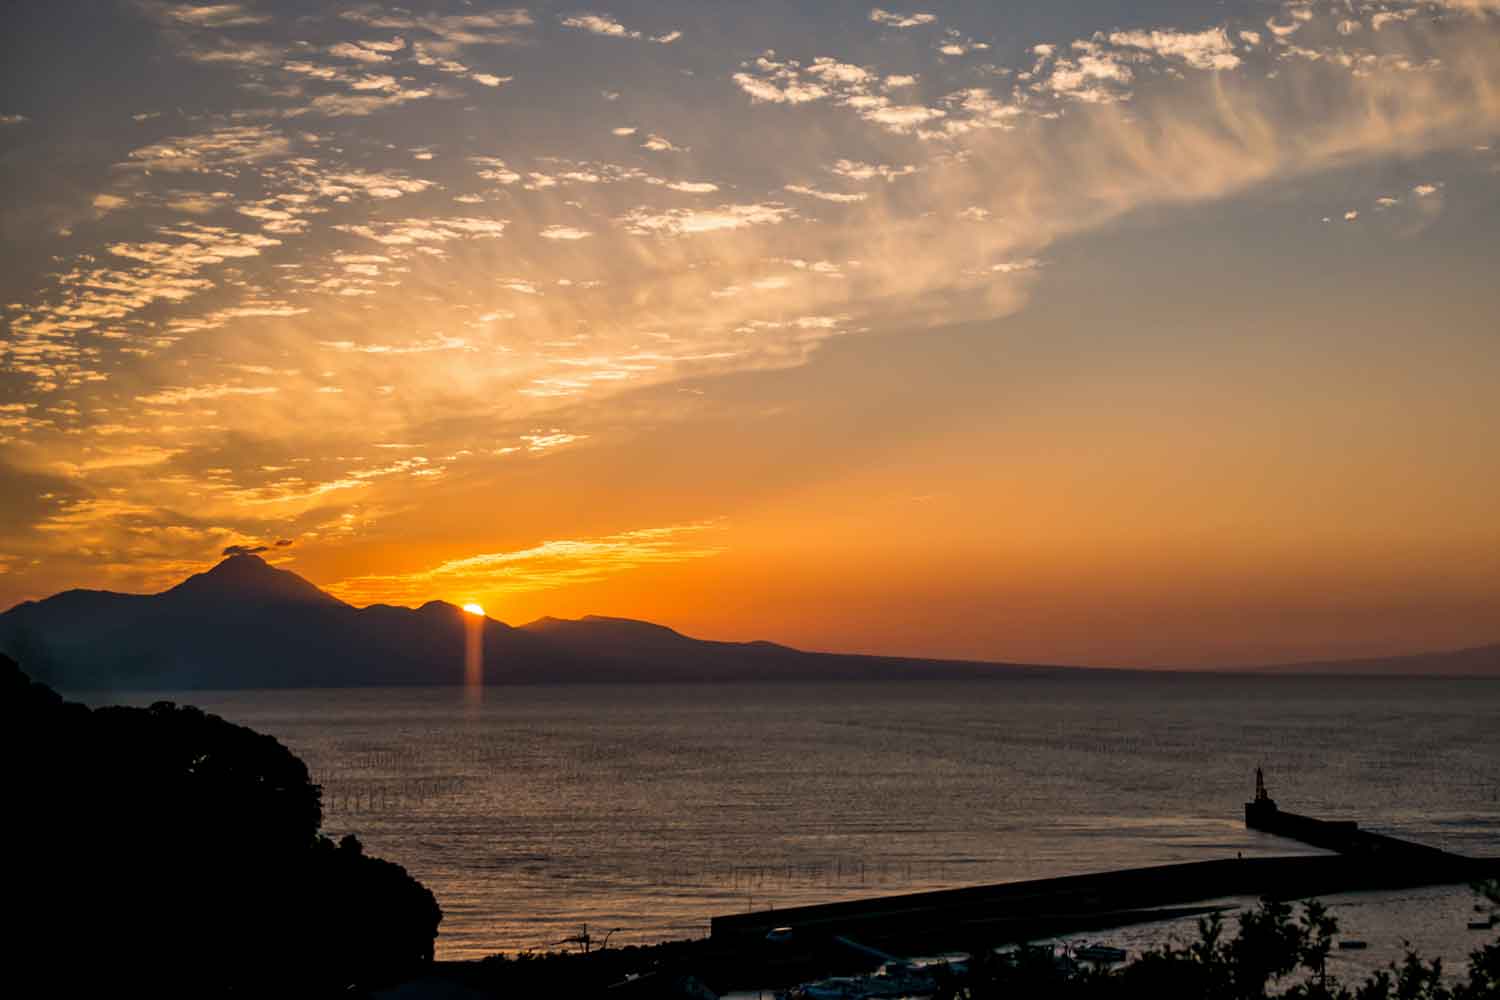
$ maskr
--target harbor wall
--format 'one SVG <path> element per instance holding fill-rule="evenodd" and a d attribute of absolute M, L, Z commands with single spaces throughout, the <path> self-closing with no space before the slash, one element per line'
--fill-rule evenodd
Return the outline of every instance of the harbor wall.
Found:
<path fill-rule="evenodd" d="M 1291 899 L 1341 892 L 1457 882 L 1493 876 L 1500 871 L 1498 863 L 1457 858 L 1458 864 L 1394 864 L 1372 857 L 1337 855 L 1216 860 L 898 895 L 713 917 L 710 935 L 715 939 L 762 937 L 774 927 L 792 927 L 795 934 L 848 934 L 864 940 L 897 940 L 911 936 L 980 931 L 996 942 L 1139 921 L 1152 909 L 1235 896 L 1262 896 Z"/>

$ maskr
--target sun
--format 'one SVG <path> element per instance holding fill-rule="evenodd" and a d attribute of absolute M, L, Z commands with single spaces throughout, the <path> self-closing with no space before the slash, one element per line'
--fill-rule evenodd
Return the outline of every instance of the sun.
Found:
<path fill-rule="evenodd" d="M 485 612 L 482 606 L 476 603 L 469 603 L 462 606 L 463 611 L 470 614 L 481 617 L 485 617 Z"/>

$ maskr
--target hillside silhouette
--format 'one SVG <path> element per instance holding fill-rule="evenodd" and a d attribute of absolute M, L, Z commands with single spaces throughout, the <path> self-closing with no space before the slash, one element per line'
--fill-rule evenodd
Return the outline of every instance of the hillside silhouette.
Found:
<path fill-rule="evenodd" d="M 653 623 L 597 615 L 574 620 L 544 618 L 515 628 L 493 618 L 475 619 L 454 605 L 435 600 L 415 609 L 385 605 L 354 608 L 292 572 L 271 566 L 254 553 L 234 553 L 212 568 L 154 596 L 79 589 L 18 605 L 0 616 L 0 649 L 25 663 L 34 677 L 66 690 L 166 690 L 463 684 L 466 635 L 477 628 L 481 636 L 484 683 L 831 681 L 887 679 L 965 679 L 1081 671 L 1085 668 L 807 652 L 769 642 L 726 642 L 696 639 Z M 1426 656 L 1268 667 L 1267 672 L 1500 676 L 1500 645 Z"/>
<path fill-rule="evenodd" d="M 275 739 L 190 707 L 160 702 L 148 708 L 86 708 L 29 679 L 12 659 L 0 655 L 0 744 L 6 788 L 22 808 L 8 815 L 7 907 L 21 918 L 10 930 L 9 977 L 48 986 L 36 995 L 266 996 L 328 996 L 403 979 L 430 963 L 441 912 L 432 894 L 398 865 L 367 856 L 353 835 L 335 843 L 321 833 L 321 793 L 302 762 Z"/>
<path fill-rule="evenodd" d="M 1500 677 L 1500 643 L 1477 647 L 1397 656 L 1325 661 L 1309 661 L 1254 668 L 1255 672 L 1273 674 L 1364 676 Z"/>
<path fill-rule="evenodd" d="M 476 620 L 454 605 L 435 600 L 414 609 L 379 604 L 360 609 L 344 603 L 293 573 L 273 567 L 256 555 L 241 552 L 157 595 L 136 595 L 74 589 L 40 601 L 22 603 L 0 616 L 0 648 L 26 663 L 33 676 L 64 689 L 165 689 L 326 687 L 463 683 L 466 634 Z M 867 679 L 885 677 L 970 677 L 1047 668 L 804 652 L 767 642 L 716 642 L 690 638 L 663 626 L 617 618 L 588 617 L 574 622 L 547 618 L 516 628 L 491 618 L 480 620 L 485 683 Z"/>

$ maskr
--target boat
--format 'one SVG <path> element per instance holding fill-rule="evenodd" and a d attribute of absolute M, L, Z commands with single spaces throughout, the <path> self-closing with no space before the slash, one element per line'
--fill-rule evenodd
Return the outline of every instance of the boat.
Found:
<path fill-rule="evenodd" d="M 1473 930 L 1487 930 L 1492 928 L 1494 924 L 1494 917 L 1490 916 L 1482 920 L 1470 920 L 1467 925 L 1468 929 Z"/>
<path fill-rule="evenodd" d="M 1108 945 L 1095 943 L 1074 950 L 1073 954 L 1075 958 L 1097 964 L 1111 964 L 1126 961 L 1129 952 L 1125 949 Z"/>
<path fill-rule="evenodd" d="M 1343 939 L 1338 942 L 1338 948 L 1341 950 L 1364 950 L 1368 948 L 1368 942 L 1358 939 Z"/>

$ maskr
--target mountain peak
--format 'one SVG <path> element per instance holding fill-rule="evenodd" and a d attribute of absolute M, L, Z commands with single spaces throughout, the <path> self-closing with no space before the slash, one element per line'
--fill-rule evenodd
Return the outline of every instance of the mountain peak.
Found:
<path fill-rule="evenodd" d="M 192 576 L 164 593 L 181 597 L 242 601 L 250 600 L 265 603 L 338 605 L 343 603 L 293 572 L 273 567 L 256 554 L 240 553 L 225 558 L 210 570 Z"/>

